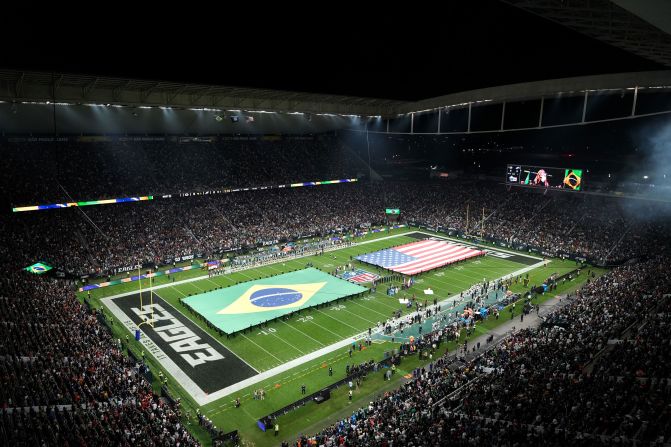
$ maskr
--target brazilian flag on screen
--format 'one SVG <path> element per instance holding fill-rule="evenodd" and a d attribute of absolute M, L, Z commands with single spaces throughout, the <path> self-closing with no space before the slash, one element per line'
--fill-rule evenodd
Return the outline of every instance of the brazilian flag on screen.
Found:
<path fill-rule="evenodd" d="M 583 171 L 580 169 L 565 169 L 564 179 L 563 184 L 568 188 L 572 189 L 579 192 L 582 188 L 582 181 Z"/>
<path fill-rule="evenodd" d="M 53 268 L 53 267 L 45 263 L 39 262 L 35 263 L 35 264 L 25 267 L 24 270 L 36 274 L 42 274 L 47 272 Z"/>

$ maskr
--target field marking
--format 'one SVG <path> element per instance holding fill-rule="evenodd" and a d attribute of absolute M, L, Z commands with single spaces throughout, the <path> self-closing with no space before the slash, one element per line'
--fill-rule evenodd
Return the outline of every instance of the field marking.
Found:
<path fill-rule="evenodd" d="M 204 280 L 207 280 L 209 282 L 213 284 L 218 288 L 218 287 L 222 287 L 222 285 L 221 285 L 215 281 L 210 277 L 209 277 Z"/>
<path fill-rule="evenodd" d="M 283 342 L 288 345 L 292 348 L 296 350 L 302 354 L 305 354 L 305 352 L 296 347 L 294 344 L 290 343 L 277 335 L 273 332 L 267 332 L 269 333 L 277 338 Z"/>
<path fill-rule="evenodd" d="M 293 329 L 297 331 L 316 342 L 320 345 L 322 346 L 326 346 L 325 344 L 317 340 L 306 333 L 297 328 L 292 325 L 290 325 L 280 318 L 279 321 Z"/>
<path fill-rule="evenodd" d="M 205 291 L 207 290 L 203 289 L 194 283 L 192 283 L 188 284 L 195 287 L 202 292 L 207 292 Z M 208 278 L 209 280 L 209 277 Z"/>
<path fill-rule="evenodd" d="M 446 282 L 443 275 L 443 280 L 436 279 L 434 273 L 434 278 L 429 278 L 430 280 L 439 284 L 444 284 L 446 288 L 449 288 L 451 282 L 457 282 L 467 284 L 470 288 L 473 284 L 474 278 L 476 284 L 482 281 L 479 277 L 475 278 L 472 272 L 469 275 L 468 270 L 469 266 L 465 266 L 466 270 L 459 270 L 455 267 L 445 266 L 441 268 L 451 268 L 451 271 L 446 273 L 451 275 L 455 275 L 459 277 L 452 277 Z M 485 275 L 489 277 L 489 273 L 494 272 L 494 274 L 490 280 L 500 274 L 499 271 L 506 271 L 509 269 L 503 266 L 497 268 L 495 265 L 489 266 L 485 265 L 484 268 L 490 272 Z M 471 281 L 468 281 L 458 278 L 460 277 L 466 278 Z M 497 262 L 502 260 L 497 258 L 493 258 Z M 514 264 L 521 265 L 519 263 L 508 261 Z M 464 266 L 456 266 L 460 267 L 464 268 Z M 427 274 L 431 276 L 431 273 Z"/>
<path fill-rule="evenodd" d="M 368 307 L 356 302 L 357 298 L 350 300 L 354 303 L 352 304 L 356 304 L 371 312 L 377 313 L 378 315 L 382 315 L 385 319 L 389 318 L 389 316 L 378 311 Z"/>
<path fill-rule="evenodd" d="M 325 330 L 336 336 L 338 339 L 342 339 L 343 335 L 338 334 L 332 331 L 326 327 L 314 322 L 314 320 L 309 320 L 308 322 L 315 325 L 319 328 L 323 330 Z M 355 329 L 356 332 L 354 333 L 358 333 L 359 329 Z M 349 335 L 344 336 L 344 337 L 348 337 Z"/>
<path fill-rule="evenodd" d="M 176 287 L 174 287 L 171 289 L 175 291 L 184 297 L 185 297 L 189 296 L 183 292 Z M 117 297 L 112 297 L 115 298 Z"/>
<path fill-rule="evenodd" d="M 315 308 L 316 311 L 321 313 L 332 319 L 336 321 L 340 324 L 344 324 L 344 325 L 348 326 L 356 331 L 356 333 L 360 332 L 361 331 L 360 329 L 353 326 L 338 319 L 333 317 L 327 313 Z"/>
<path fill-rule="evenodd" d="M 390 298 L 386 295 L 382 296 L 379 297 L 380 298 L 382 299 L 379 299 L 377 294 L 383 292 L 375 292 L 375 294 L 372 294 L 368 296 L 369 300 L 366 300 L 366 297 L 361 298 L 365 301 L 381 305 L 388 308 L 393 310 L 397 310 L 397 308 L 385 302 L 385 299 Z"/>
<path fill-rule="evenodd" d="M 251 343 L 255 345 L 262 350 L 268 354 L 272 357 L 281 362 L 283 361 L 277 357 L 270 352 L 266 350 L 266 349 L 259 345 L 250 338 L 245 335 L 244 336 L 244 332 L 240 332 L 240 335 L 251 342 Z"/>
<path fill-rule="evenodd" d="M 235 352 L 229 347 L 223 344 L 217 337 L 210 333 L 205 329 L 198 325 L 196 321 L 176 307 L 165 298 L 154 292 L 154 294 L 160 298 L 166 304 L 193 323 L 200 329 L 223 347 L 224 349 L 232 354 L 243 362 L 252 369 L 258 373 L 259 370 L 250 364 L 243 358 Z M 113 303 L 113 299 L 119 298 L 118 297 L 107 297 L 100 300 L 103 304 L 108 305 L 107 302 L 103 302 L 103 300 L 109 300 L 109 304 L 113 304 L 122 317 L 129 318 L 117 305 Z M 175 290 L 184 296 L 188 296 L 182 292 L 175 288 Z M 121 321 L 120 316 L 117 314 L 117 319 Z M 130 333 L 134 335 L 134 331 L 132 329 Z M 127 294 L 122 295 L 127 297 Z"/>
<path fill-rule="evenodd" d="M 349 311 L 345 308 L 343 308 L 339 310 L 341 310 L 344 312 L 348 313 L 357 317 L 362 320 L 374 325 L 376 323 L 372 321 L 359 315 Z"/>

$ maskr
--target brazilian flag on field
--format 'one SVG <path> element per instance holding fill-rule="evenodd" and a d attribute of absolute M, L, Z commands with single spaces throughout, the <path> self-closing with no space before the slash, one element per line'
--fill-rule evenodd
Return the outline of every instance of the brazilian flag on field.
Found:
<path fill-rule="evenodd" d="M 308 268 L 301 270 L 246 282 L 184 298 L 182 302 L 201 315 L 213 325 L 227 333 L 232 333 L 299 310 L 336 300 L 340 298 L 369 291 L 368 289 L 338 278 L 314 268 Z"/>
<path fill-rule="evenodd" d="M 53 267 L 45 263 L 39 262 L 35 263 L 35 264 L 25 267 L 24 270 L 30 272 L 34 274 L 42 274 L 47 272 L 53 268 Z"/>

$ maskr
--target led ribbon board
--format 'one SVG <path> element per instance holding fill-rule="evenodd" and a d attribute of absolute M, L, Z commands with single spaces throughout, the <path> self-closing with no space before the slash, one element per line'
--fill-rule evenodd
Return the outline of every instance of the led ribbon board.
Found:
<path fill-rule="evenodd" d="M 136 281 L 143 279 L 152 278 L 177 273 L 195 269 L 201 268 L 202 264 L 197 263 L 193 265 L 173 268 L 165 271 L 159 271 L 152 273 L 128 276 L 128 277 L 110 281 L 87 285 L 79 288 L 79 292 L 97 289 L 121 284 Z M 217 265 L 216 261 L 207 262 L 208 270 L 210 265 Z"/>
<path fill-rule="evenodd" d="M 13 212 L 38 211 L 39 210 L 54 209 L 98 205 L 129 202 L 133 202 L 153 200 L 153 196 L 141 196 L 137 197 L 132 197 L 111 199 L 107 199 L 87 201 L 72 202 L 51 204 L 19 207 L 13 207 Z"/>
<path fill-rule="evenodd" d="M 313 182 L 308 182 L 296 183 L 289 185 L 293 188 L 295 187 L 314 186 L 334 184 L 342 183 L 355 182 L 358 180 L 356 179 L 340 179 L 338 180 L 319 181 Z M 277 187 L 286 187 L 286 185 L 280 185 Z"/>
<path fill-rule="evenodd" d="M 166 199 L 174 197 L 183 197 L 224 194 L 233 192 L 262 190 L 283 188 L 292 187 L 290 188 L 313 186 L 328 185 L 333 184 L 358 182 L 355 177 L 350 179 L 344 179 L 309 182 L 305 182 L 290 184 L 240 188 L 191 192 L 172 194 L 166 194 L 155 197 Z M 131 202 L 154 200 L 154 196 L 141 196 L 134 197 L 73 202 L 17 207 L 12 208 L 13 212 L 37 211 L 40 210 L 65 208 Z"/>

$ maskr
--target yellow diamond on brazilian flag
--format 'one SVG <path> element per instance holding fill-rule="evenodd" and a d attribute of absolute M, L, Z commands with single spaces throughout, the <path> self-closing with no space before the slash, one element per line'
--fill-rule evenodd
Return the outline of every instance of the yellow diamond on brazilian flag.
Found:
<path fill-rule="evenodd" d="M 235 314 L 261 312 L 284 309 L 297 308 L 305 304 L 318 291 L 328 283 L 325 282 L 284 285 L 279 284 L 267 285 L 253 285 L 237 299 L 229 305 L 216 313 L 220 314 Z"/>

